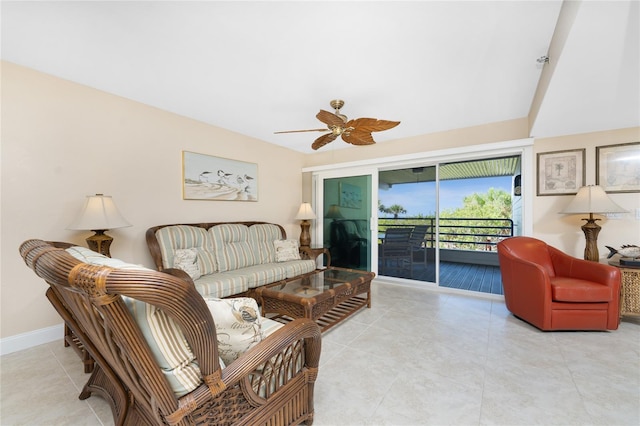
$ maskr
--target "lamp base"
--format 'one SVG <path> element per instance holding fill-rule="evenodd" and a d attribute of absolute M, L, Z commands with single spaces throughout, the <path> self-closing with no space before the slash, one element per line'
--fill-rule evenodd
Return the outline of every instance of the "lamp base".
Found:
<path fill-rule="evenodd" d="M 110 251 L 110 246 L 113 240 L 114 239 L 110 236 L 103 233 L 107 230 L 93 230 L 95 234 L 87 238 L 86 241 L 89 248 L 94 251 L 104 255 L 111 258 Z"/>
<path fill-rule="evenodd" d="M 581 228 L 585 235 L 586 240 L 586 244 L 584 252 L 584 259 L 586 260 L 598 262 L 599 260 L 599 253 L 597 245 L 597 237 L 601 229 L 601 227 L 594 221 L 601 220 L 599 219 L 594 219 L 591 213 L 589 219 L 582 219 L 587 221 Z"/>
<path fill-rule="evenodd" d="M 300 245 L 301 249 L 303 247 L 310 247 L 311 242 L 311 238 L 309 230 L 310 226 L 310 222 L 307 220 L 302 220 L 301 223 Z"/>

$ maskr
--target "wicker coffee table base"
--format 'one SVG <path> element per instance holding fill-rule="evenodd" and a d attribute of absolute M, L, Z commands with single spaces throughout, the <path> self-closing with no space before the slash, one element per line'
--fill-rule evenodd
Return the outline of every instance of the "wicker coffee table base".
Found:
<path fill-rule="evenodd" d="M 318 318 L 313 318 L 320 328 L 323 333 L 333 327 L 365 307 L 370 307 L 370 302 L 367 297 L 354 297 L 334 307 Z M 282 312 L 291 309 L 290 302 L 280 301 L 276 299 L 268 299 L 269 310 Z M 286 323 L 291 321 L 296 318 L 286 314 L 268 313 L 267 317 L 282 323 Z"/>
<path fill-rule="evenodd" d="M 316 297 L 303 298 L 299 299 L 284 296 L 279 292 L 268 289 L 258 289 L 257 294 L 262 306 L 262 313 L 267 317 L 283 323 L 299 318 L 308 318 L 314 320 L 323 332 L 338 324 L 365 307 L 371 308 L 371 276 L 354 283 L 346 283 L 339 285 L 334 289 L 327 290 Z"/>

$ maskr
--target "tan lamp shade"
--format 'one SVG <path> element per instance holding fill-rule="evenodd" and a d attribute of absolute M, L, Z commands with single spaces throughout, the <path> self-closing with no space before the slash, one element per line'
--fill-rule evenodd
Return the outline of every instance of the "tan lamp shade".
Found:
<path fill-rule="evenodd" d="M 90 249 L 110 257 L 109 248 L 113 238 L 108 235 L 104 234 L 106 230 L 132 226 L 121 214 L 117 208 L 111 196 L 106 196 L 102 194 L 97 194 L 93 196 L 87 196 L 83 207 L 80 213 L 77 217 L 67 229 L 72 230 L 91 230 L 96 233 L 87 239 L 87 243 Z"/>
<path fill-rule="evenodd" d="M 627 210 L 621 207 L 612 200 L 611 200 L 602 187 L 595 185 L 581 187 L 575 197 L 571 202 L 561 213 L 568 214 L 591 213 L 616 213 L 627 212 Z"/>
<path fill-rule="evenodd" d="M 325 214 L 325 218 L 332 219 L 340 219 L 344 218 L 344 217 L 341 212 L 338 205 L 334 204 L 331 204 L 329 208 L 326 215 Z"/>
<path fill-rule="evenodd" d="M 296 216 L 295 215 L 295 219 L 300 220 L 309 220 L 316 219 L 316 216 L 310 204 L 311 203 L 304 202 L 306 203 L 302 203 Z"/>
<path fill-rule="evenodd" d="M 309 230 L 310 226 L 309 220 L 316 219 L 316 216 L 310 204 L 305 202 L 306 203 L 302 203 L 297 214 L 294 219 L 301 220 L 300 247 L 310 247 L 311 242 L 311 238 Z"/>

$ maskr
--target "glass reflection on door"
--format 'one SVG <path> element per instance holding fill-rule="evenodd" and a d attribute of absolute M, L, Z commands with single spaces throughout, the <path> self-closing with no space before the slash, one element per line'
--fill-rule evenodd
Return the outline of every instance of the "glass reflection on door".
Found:
<path fill-rule="evenodd" d="M 324 179 L 323 220 L 323 239 L 324 247 L 328 247 L 331 255 L 331 266 L 371 271 L 371 175 Z"/>

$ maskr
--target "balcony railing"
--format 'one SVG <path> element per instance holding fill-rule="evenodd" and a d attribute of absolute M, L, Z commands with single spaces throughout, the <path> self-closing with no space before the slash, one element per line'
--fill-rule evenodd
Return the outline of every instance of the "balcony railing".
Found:
<path fill-rule="evenodd" d="M 482 250 L 493 251 L 497 243 L 505 238 L 513 236 L 514 227 L 512 219 L 492 218 L 445 218 L 441 217 L 439 223 L 439 247 L 446 249 L 473 250 Z M 436 223 L 435 218 L 379 218 L 378 234 L 383 235 L 386 229 L 392 227 L 413 227 L 417 225 L 426 225 L 430 228 L 426 241 L 427 247 L 433 247 L 436 240 Z"/>

